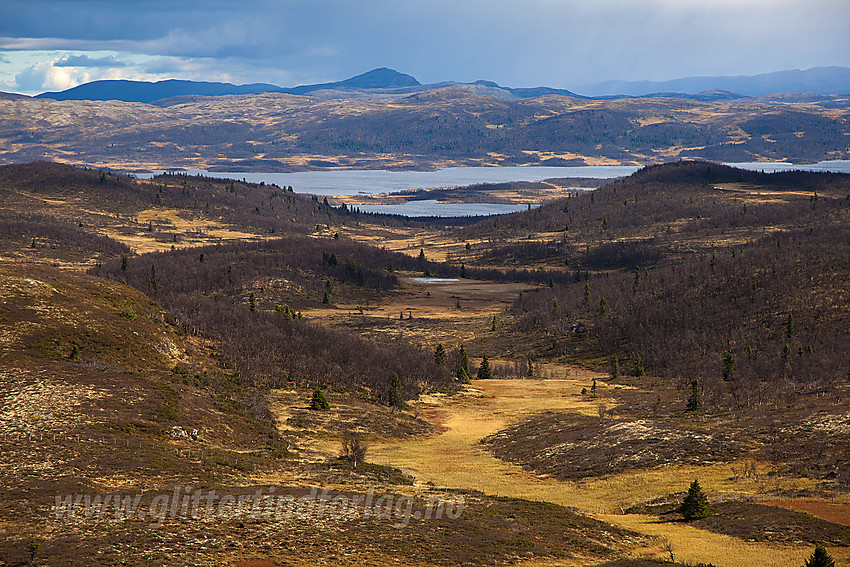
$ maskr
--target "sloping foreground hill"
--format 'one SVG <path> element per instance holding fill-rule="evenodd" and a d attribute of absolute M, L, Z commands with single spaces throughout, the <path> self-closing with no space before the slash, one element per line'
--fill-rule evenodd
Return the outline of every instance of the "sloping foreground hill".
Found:
<path fill-rule="evenodd" d="M 372 491 L 382 497 L 383 508 L 367 508 L 365 487 L 329 486 L 334 505 L 353 502 L 345 514 L 319 512 L 306 474 L 315 474 L 315 467 L 291 453 L 272 427 L 261 395 L 219 366 L 203 341 L 180 334 L 169 314 L 140 293 L 121 284 L 91 276 L 38 265 L 0 262 L 0 459 L 0 560 L 8 564 L 167 565 L 184 564 L 310 565 L 325 561 L 341 565 L 511 563 L 528 557 L 613 561 L 631 548 L 647 543 L 647 538 L 580 515 L 560 506 L 468 493 L 405 492 L 404 488 L 373 481 Z M 432 518 L 424 515 L 438 498 L 455 507 Z M 282 497 L 269 507 L 256 495 Z M 298 513 L 286 510 L 287 501 L 304 505 Z M 204 497 L 202 509 L 190 504 L 196 494 Z M 117 507 L 138 498 L 139 508 Z M 233 509 L 238 498 L 244 507 Z"/>

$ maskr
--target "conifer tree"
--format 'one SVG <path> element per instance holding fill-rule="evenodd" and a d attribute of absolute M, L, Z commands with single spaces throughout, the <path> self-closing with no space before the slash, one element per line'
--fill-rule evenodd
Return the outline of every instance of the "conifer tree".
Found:
<path fill-rule="evenodd" d="M 804 567 L 835 567 L 835 562 L 824 547 L 819 545 L 815 549 L 811 557 L 805 562 Z"/>
<path fill-rule="evenodd" d="M 786 337 L 790 339 L 794 337 L 796 333 L 795 322 L 793 312 L 789 312 L 785 322 L 785 331 Z"/>
<path fill-rule="evenodd" d="M 463 344 L 461 344 L 458 351 L 459 361 L 459 366 L 457 372 L 457 379 L 463 383 L 469 383 L 471 380 L 471 375 L 469 371 L 469 366 L 468 355 Z"/>
<path fill-rule="evenodd" d="M 646 371 L 643 363 L 641 355 L 639 353 L 635 353 L 635 357 L 633 363 L 633 369 L 632 374 L 636 377 L 642 377 L 646 375 Z"/>
<path fill-rule="evenodd" d="M 396 372 L 392 372 L 387 398 L 388 405 L 392 407 L 399 407 L 403 404 L 403 400 L 401 388 L 401 382 L 400 378 Z"/>
<path fill-rule="evenodd" d="M 434 356 L 435 356 L 435 360 L 436 364 L 444 366 L 446 365 L 446 350 L 441 342 L 436 348 Z"/>
<path fill-rule="evenodd" d="M 310 406 L 311 410 L 325 411 L 330 409 L 330 405 L 324 393 L 318 383 L 314 388 Z"/>
<path fill-rule="evenodd" d="M 688 492 L 678 511 L 684 516 L 685 522 L 710 516 L 711 512 L 707 498 L 703 492 L 697 480 L 694 480 L 690 486 Z"/>
<path fill-rule="evenodd" d="M 488 359 L 486 353 L 482 359 L 481 365 L 479 367 L 477 375 L 477 379 L 492 379 L 492 373 Z"/>
<path fill-rule="evenodd" d="M 690 412 L 696 412 L 702 409 L 702 403 L 701 390 L 698 379 L 694 378 L 690 383 L 690 394 L 686 403 L 686 410 Z"/>
<path fill-rule="evenodd" d="M 725 381 L 729 381 L 734 373 L 736 372 L 737 368 L 736 362 L 732 353 L 727 351 L 724 356 L 723 363 L 723 367 L 722 376 Z"/>

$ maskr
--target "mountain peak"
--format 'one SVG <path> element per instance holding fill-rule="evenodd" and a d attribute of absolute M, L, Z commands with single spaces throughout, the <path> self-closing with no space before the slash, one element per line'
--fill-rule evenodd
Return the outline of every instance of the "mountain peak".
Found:
<path fill-rule="evenodd" d="M 405 74 L 389 68 L 381 67 L 339 82 L 338 86 L 365 88 L 393 88 L 419 86 L 422 84 L 411 75 Z"/>

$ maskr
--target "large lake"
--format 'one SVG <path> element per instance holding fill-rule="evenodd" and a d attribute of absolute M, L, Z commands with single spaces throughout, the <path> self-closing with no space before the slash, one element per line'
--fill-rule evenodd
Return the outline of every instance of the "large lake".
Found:
<path fill-rule="evenodd" d="M 250 173 L 208 172 L 204 170 L 184 170 L 189 175 L 199 174 L 211 177 L 241 179 L 254 183 L 264 182 L 281 186 L 292 186 L 295 192 L 329 196 L 367 194 L 374 195 L 419 189 L 465 186 L 480 183 L 499 183 L 513 181 L 538 181 L 551 178 L 578 177 L 605 179 L 629 175 L 640 168 L 635 166 L 526 167 L 462 167 L 446 168 L 433 171 L 341 170 L 313 171 L 290 173 Z M 154 174 L 136 176 L 149 178 Z"/>
<path fill-rule="evenodd" d="M 315 171 L 288 173 L 258 173 L 210 172 L 203 170 L 180 170 L 190 175 L 201 175 L 219 178 L 243 179 L 249 182 L 292 186 L 295 192 L 328 196 L 349 195 L 373 195 L 394 193 L 407 190 L 463 186 L 481 183 L 498 183 L 514 181 L 537 181 L 553 178 L 579 177 L 605 179 L 626 176 L 638 170 L 639 166 L 585 166 L 563 167 L 514 166 L 510 167 L 458 167 L 427 171 L 346 170 Z M 414 216 L 471 216 L 506 213 L 521 210 L 526 206 L 485 203 L 440 203 L 436 201 L 412 201 L 401 205 L 363 205 L 360 210 Z M 726 165 L 744 169 L 768 172 L 799 170 L 850 173 L 850 160 L 834 160 L 805 165 L 798 165 L 784 162 L 768 163 L 730 163 Z M 159 171 L 137 177 L 149 178 L 163 171 Z"/>

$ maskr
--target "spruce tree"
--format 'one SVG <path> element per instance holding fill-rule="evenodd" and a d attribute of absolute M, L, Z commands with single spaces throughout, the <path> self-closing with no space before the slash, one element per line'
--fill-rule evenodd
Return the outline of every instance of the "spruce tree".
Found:
<path fill-rule="evenodd" d="M 796 333 L 795 323 L 794 318 L 793 312 L 789 312 L 785 322 L 785 328 L 786 334 L 785 332 L 786 338 L 790 339 L 794 337 Z"/>
<path fill-rule="evenodd" d="M 469 370 L 469 366 L 468 355 L 463 344 L 461 344 L 459 348 L 458 354 L 460 361 L 458 372 L 458 377 L 460 378 L 461 371 L 465 372 L 466 376 L 471 377 Z"/>
<path fill-rule="evenodd" d="M 683 516 L 686 521 L 709 517 L 711 513 L 707 499 L 696 479 L 690 486 L 688 492 L 679 509 L 679 511 Z"/>
<path fill-rule="evenodd" d="M 434 355 L 436 364 L 444 366 L 446 365 L 446 350 L 441 342 L 436 348 Z"/>
<path fill-rule="evenodd" d="M 696 412 L 702 409 L 702 403 L 701 390 L 698 379 L 694 378 L 690 383 L 690 394 L 686 402 L 686 411 L 692 412 Z"/>
<path fill-rule="evenodd" d="M 722 376 L 725 381 L 729 381 L 737 369 L 736 362 L 732 353 L 727 351 L 724 356 L 723 363 L 723 367 Z"/>
<path fill-rule="evenodd" d="M 151 276 L 149 284 L 154 293 L 156 293 L 158 289 L 157 274 L 157 269 L 155 264 L 152 264 L 151 269 Z"/>
<path fill-rule="evenodd" d="M 324 393 L 318 383 L 314 388 L 310 406 L 311 410 L 325 411 L 330 409 L 330 405 Z"/>
<path fill-rule="evenodd" d="M 636 377 L 642 377 L 646 375 L 646 371 L 643 363 L 641 355 L 639 353 L 635 353 L 633 364 L 633 369 L 632 374 Z"/>
<path fill-rule="evenodd" d="M 391 376 L 387 398 L 388 405 L 392 407 L 400 407 L 404 401 L 402 395 L 402 386 L 400 378 L 397 373 L 393 372 Z"/>
<path fill-rule="evenodd" d="M 835 567 L 835 562 L 824 547 L 819 545 L 815 549 L 811 557 L 805 562 L 804 567 Z"/>
<path fill-rule="evenodd" d="M 481 365 L 479 367 L 477 375 L 477 379 L 492 379 L 492 373 L 488 359 L 486 353 L 482 359 Z"/>

